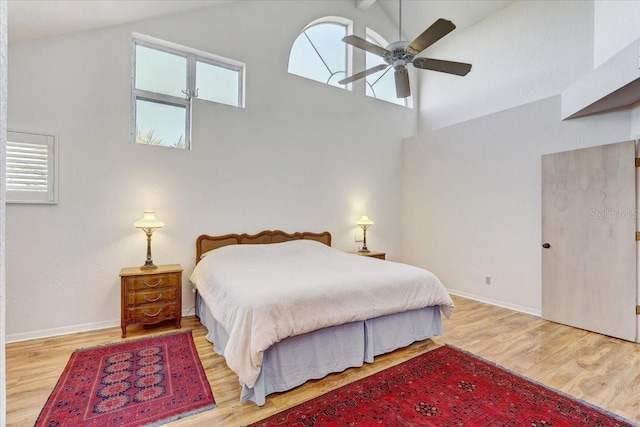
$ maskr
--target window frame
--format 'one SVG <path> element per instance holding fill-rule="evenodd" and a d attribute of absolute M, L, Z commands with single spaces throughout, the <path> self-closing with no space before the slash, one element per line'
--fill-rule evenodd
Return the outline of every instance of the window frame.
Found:
<path fill-rule="evenodd" d="M 239 108 L 244 108 L 244 63 L 242 66 L 234 65 L 212 58 L 208 58 L 201 56 L 195 56 L 194 65 L 193 82 L 194 88 L 197 81 L 196 71 L 198 61 L 199 62 L 225 69 L 238 72 L 238 96 L 237 105 L 233 105 L 205 99 L 198 98 L 197 94 L 198 88 L 196 88 L 196 94 L 195 98 L 204 101 Z"/>
<path fill-rule="evenodd" d="M 352 84 L 348 83 L 344 85 L 331 84 L 330 81 L 332 77 L 339 73 L 344 73 L 345 78 L 352 74 L 353 56 L 353 49 L 351 45 L 342 42 L 345 46 L 345 70 L 337 71 L 330 75 L 329 79 L 326 81 L 317 80 L 310 77 L 294 73 L 289 70 L 289 65 L 291 62 L 291 53 L 294 45 L 300 36 L 304 35 L 308 37 L 305 33 L 306 31 L 315 26 L 327 24 L 339 25 L 345 27 L 345 35 L 353 35 L 353 21 L 343 17 L 337 16 L 325 16 L 308 23 L 296 36 L 291 45 L 287 67 L 287 73 L 293 75 L 345 90 L 352 91 Z M 327 66 L 325 61 L 309 39 L 309 40 L 321 61 Z"/>
<path fill-rule="evenodd" d="M 238 72 L 238 105 L 233 105 L 202 99 L 202 101 L 239 108 L 244 108 L 245 98 L 245 83 L 246 67 L 244 63 L 195 49 L 141 34 L 133 33 L 131 45 L 131 106 L 130 143 L 137 145 L 153 145 L 136 143 L 137 129 L 137 100 L 185 108 L 185 127 L 184 148 L 172 145 L 158 145 L 162 147 L 191 150 L 192 146 L 191 134 L 192 130 L 192 116 L 193 100 L 198 98 L 198 89 L 196 85 L 196 64 L 200 62 Z M 186 59 L 186 69 L 184 98 L 157 92 L 140 89 L 136 88 L 136 49 L 138 45 L 165 53 L 179 56 Z"/>
<path fill-rule="evenodd" d="M 5 178 L 6 188 L 5 196 L 6 198 L 6 203 L 17 204 L 58 204 L 58 150 L 59 148 L 58 137 L 52 134 L 48 134 L 36 132 L 7 129 L 7 151 L 9 151 L 12 143 L 42 145 L 47 148 L 47 191 L 10 190 L 8 174 L 10 173 L 8 152 L 5 166 L 7 177 Z"/>

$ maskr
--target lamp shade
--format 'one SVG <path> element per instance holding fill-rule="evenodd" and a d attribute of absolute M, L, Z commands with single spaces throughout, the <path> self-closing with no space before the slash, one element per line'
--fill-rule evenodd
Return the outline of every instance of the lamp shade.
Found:
<path fill-rule="evenodd" d="M 164 222 L 161 221 L 155 217 L 155 211 L 145 211 L 142 218 L 135 222 L 134 225 L 136 228 L 143 229 L 151 229 L 160 228 L 164 226 Z"/>
<path fill-rule="evenodd" d="M 358 220 L 356 224 L 360 226 L 370 226 L 374 224 L 374 222 L 373 221 L 369 219 L 368 215 L 364 214 L 363 214 L 361 218 Z"/>

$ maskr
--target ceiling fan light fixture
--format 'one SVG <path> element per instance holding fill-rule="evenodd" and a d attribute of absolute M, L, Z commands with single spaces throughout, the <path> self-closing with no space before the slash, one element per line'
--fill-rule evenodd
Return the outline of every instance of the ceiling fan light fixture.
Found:
<path fill-rule="evenodd" d="M 398 98 L 405 98 L 411 95 L 408 71 L 405 66 L 400 66 L 395 68 L 394 75 L 395 78 L 396 94 Z"/>
<path fill-rule="evenodd" d="M 406 66 L 406 62 L 403 60 L 399 59 L 395 61 L 394 60 L 393 66 L 396 70 L 405 68 Z"/>

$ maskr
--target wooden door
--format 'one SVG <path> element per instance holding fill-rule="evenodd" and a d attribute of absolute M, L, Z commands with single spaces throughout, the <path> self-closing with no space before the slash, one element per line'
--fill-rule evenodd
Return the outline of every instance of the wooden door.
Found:
<path fill-rule="evenodd" d="M 636 233 L 635 142 L 626 142 L 545 155 L 542 159 L 542 317 L 549 320 L 631 341 L 636 339 Z"/>

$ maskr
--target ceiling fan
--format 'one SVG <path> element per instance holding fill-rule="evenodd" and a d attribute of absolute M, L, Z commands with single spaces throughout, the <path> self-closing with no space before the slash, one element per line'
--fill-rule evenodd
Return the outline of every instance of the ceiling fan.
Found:
<path fill-rule="evenodd" d="M 402 19 L 402 9 L 401 0 L 399 0 L 399 20 L 398 37 L 399 41 L 389 44 L 386 49 L 359 37 L 354 35 L 349 35 L 343 38 L 342 41 L 353 46 L 382 57 L 385 63 L 347 77 L 337 83 L 346 84 L 365 77 L 369 75 L 386 69 L 391 66 L 394 70 L 396 93 L 398 98 L 405 98 L 411 95 L 408 73 L 405 65 L 410 64 L 419 69 L 430 70 L 462 76 L 468 74 L 471 69 L 471 64 L 419 57 L 417 55 L 455 29 L 456 27 L 450 20 L 439 19 L 414 40 L 412 42 L 402 41 L 402 33 L 401 29 Z"/>

